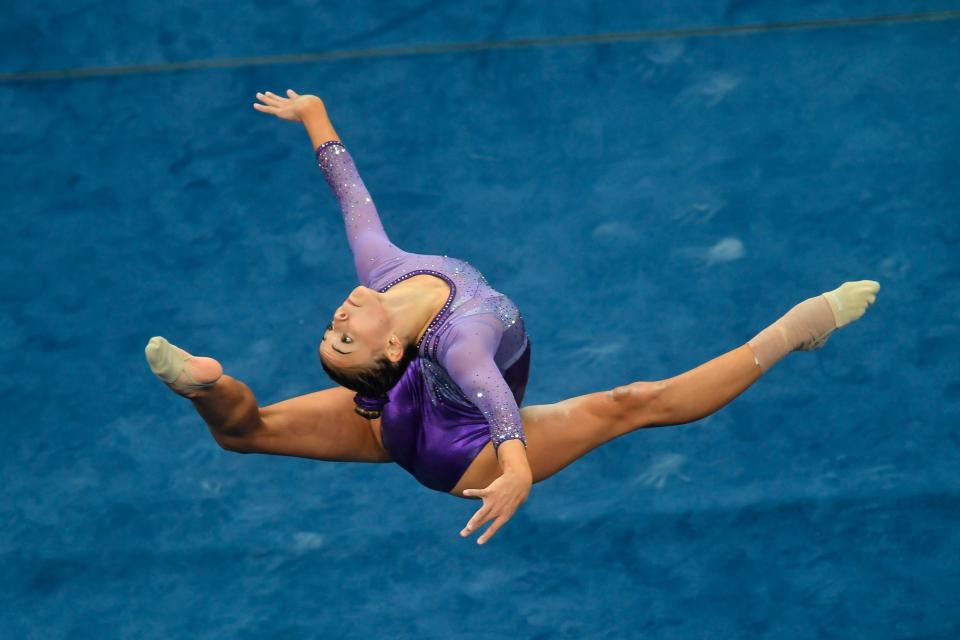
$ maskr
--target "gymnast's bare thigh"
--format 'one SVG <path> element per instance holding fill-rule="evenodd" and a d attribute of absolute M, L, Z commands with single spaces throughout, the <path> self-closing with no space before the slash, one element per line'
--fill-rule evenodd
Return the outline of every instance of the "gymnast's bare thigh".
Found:
<path fill-rule="evenodd" d="M 246 438 L 235 450 L 245 453 L 262 453 L 293 456 L 331 461 L 370 462 L 391 462 L 392 458 L 383 447 L 380 435 L 380 420 L 367 420 L 354 411 L 354 392 L 339 386 L 292 398 L 260 408 L 262 428 Z"/>
<path fill-rule="evenodd" d="M 526 452 L 534 484 L 548 478 L 598 446 L 635 429 L 658 424 L 667 424 L 662 415 L 662 402 L 656 401 L 662 389 L 661 383 L 635 382 L 620 389 L 631 391 L 618 397 L 615 392 L 594 392 L 550 404 L 521 407 L 521 418 L 528 445 Z M 463 498 L 462 491 L 468 488 L 485 488 L 502 474 L 492 443 L 488 442 L 472 462 L 450 493 Z"/>

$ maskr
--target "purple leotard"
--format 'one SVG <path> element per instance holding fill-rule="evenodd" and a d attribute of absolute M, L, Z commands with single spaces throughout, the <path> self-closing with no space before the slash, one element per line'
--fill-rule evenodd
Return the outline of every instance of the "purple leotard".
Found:
<path fill-rule="evenodd" d="M 383 408 L 381 431 L 384 445 L 395 461 L 428 488 L 449 492 L 488 440 L 492 440 L 495 452 L 504 440 L 519 439 L 526 445 L 519 412 L 529 372 L 530 344 L 519 309 L 510 299 L 490 287 L 483 275 L 467 262 L 446 256 L 414 254 L 404 251 L 391 244 L 383 228 L 376 209 L 348 151 L 341 142 L 334 140 L 321 144 L 316 151 L 316 160 L 341 208 L 360 283 L 382 293 L 399 282 L 414 275 L 429 274 L 445 280 L 450 287 L 450 296 L 418 343 L 419 355 L 410 365 L 398 384 L 388 392 L 389 401 Z"/>

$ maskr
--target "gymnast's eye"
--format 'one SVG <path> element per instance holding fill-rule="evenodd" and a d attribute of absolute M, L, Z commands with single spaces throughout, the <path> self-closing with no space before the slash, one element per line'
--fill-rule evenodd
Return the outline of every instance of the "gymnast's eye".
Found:
<path fill-rule="evenodd" d="M 353 343 L 353 339 L 350 337 L 344 334 L 341 339 L 341 342 L 346 343 L 344 344 L 349 344 Z M 333 331 L 334 329 L 332 320 L 326 327 L 324 331 Z"/>

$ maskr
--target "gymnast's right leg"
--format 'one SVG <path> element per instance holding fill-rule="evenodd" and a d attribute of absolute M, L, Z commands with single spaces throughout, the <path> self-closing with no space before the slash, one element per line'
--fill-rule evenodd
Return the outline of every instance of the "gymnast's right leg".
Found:
<path fill-rule="evenodd" d="M 354 412 L 353 391 L 338 386 L 286 400 L 261 408 L 249 387 L 239 380 L 224 374 L 221 365 L 211 358 L 193 356 L 160 337 L 153 337 L 147 345 L 145 354 L 153 372 L 174 392 L 188 398 L 206 423 L 213 437 L 223 449 L 240 453 L 263 453 L 301 457 L 332 461 L 371 462 L 390 462 L 391 458 L 376 437 L 370 421 Z"/>

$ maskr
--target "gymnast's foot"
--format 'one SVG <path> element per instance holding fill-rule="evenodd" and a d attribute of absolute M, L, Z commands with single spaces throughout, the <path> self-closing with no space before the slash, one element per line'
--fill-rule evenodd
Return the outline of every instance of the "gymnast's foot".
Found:
<path fill-rule="evenodd" d="M 219 362 L 212 358 L 194 356 L 168 342 L 165 338 L 157 336 L 149 341 L 145 349 L 145 354 L 152 371 L 170 388 L 180 395 L 190 398 L 194 397 L 204 390 L 214 386 L 224 372 Z"/>
<path fill-rule="evenodd" d="M 821 323 L 817 330 L 819 335 L 809 337 L 800 344 L 797 349 L 807 351 L 819 349 L 824 345 L 834 330 L 841 328 L 857 320 L 863 316 L 866 310 L 875 300 L 880 287 L 879 282 L 868 280 L 846 282 L 834 290 L 821 294 L 830 307 L 832 318 L 832 323 L 828 322 Z M 833 326 L 827 327 L 828 323 Z"/>
<path fill-rule="evenodd" d="M 756 363 L 765 372 L 792 350 L 810 351 L 822 348 L 834 331 L 859 319 L 875 300 L 881 284 L 871 280 L 845 282 L 836 289 L 808 299 L 794 306 L 790 311 L 747 343 L 754 353 Z"/>
<path fill-rule="evenodd" d="M 863 280 L 854 282 L 846 282 L 836 289 L 823 294 L 830 304 L 834 315 L 837 328 L 841 328 L 863 316 L 867 308 L 875 302 L 877 292 L 880 290 L 880 285 L 877 281 Z"/>

